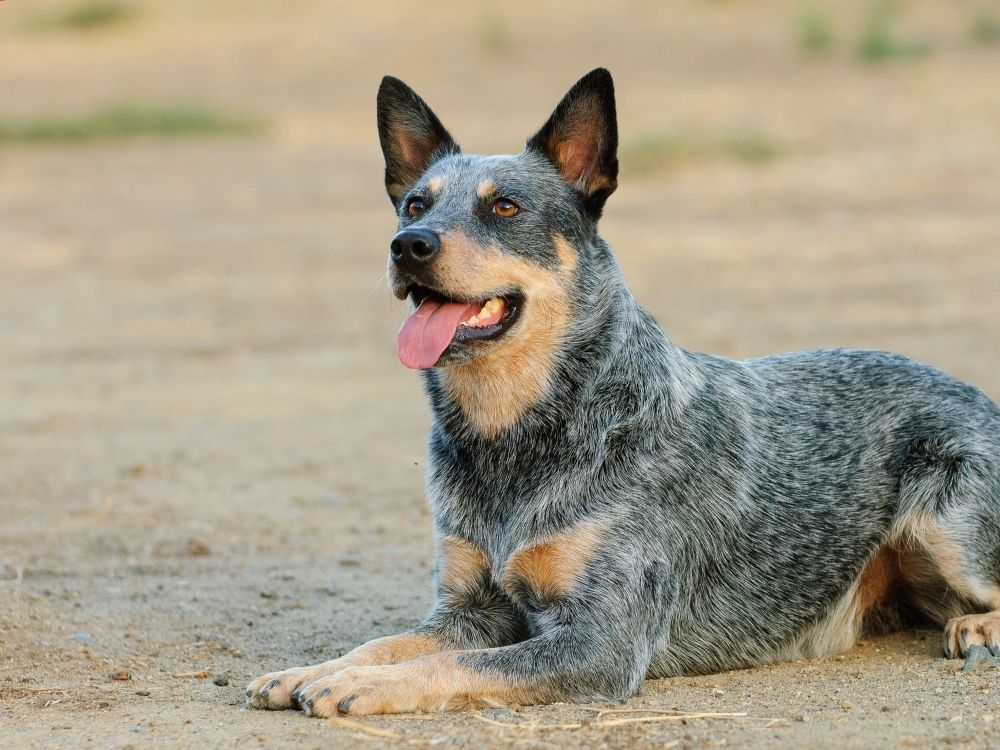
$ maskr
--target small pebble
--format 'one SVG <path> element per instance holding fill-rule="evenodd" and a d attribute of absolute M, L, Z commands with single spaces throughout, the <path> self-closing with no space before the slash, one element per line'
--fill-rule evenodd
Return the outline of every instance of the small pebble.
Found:
<path fill-rule="evenodd" d="M 985 663 L 988 667 L 992 667 L 991 655 L 989 651 L 985 646 L 979 645 L 974 645 L 969 647 L 965 663 L 962 668 L 962 672 L 969 672 L 975 670 Z"/>
<path fill-rule="evenodd" d="M 186 545 L 186 551 L 188 555 L 194 557 L 207 556 L 211 554 L 209 546 L 204 542 L 195 538 L 189 538 Z"/>
<path fill-rule="evenodd" d="M 517 721 L 521 721 L 521 717 L 516 713 L 508 709 L 496 708 L 489 708 L 482 711 L 482 715 L 488 718 L 497 719 L 516 719 Z"/>
<path fill-rule="evenodd" d="M 91 644 L 96 642 L 96 639 L 91 634 L 87 633 L 78 633 L 69 636 L 69 639 L 77 642 Z"/>
<path fill-rule="evenodd" d="M 131 674 L 126 671 L 120 671 L 111 675 L 111 679 L 117 681 L 131 681 Z"/>
<path fill-rule="evenodd" d="M 218 674 L 213 677 L 213 683 L 216 685 L 221 687 L 229 685 L 229 680 L 227 676 L 223 674 Z"/>
<path fill-rule="evenodd" d="M 150 691 L 146 690 L 138 690 L 134 692 L 138 696 L 147 697 L 151 695 Z"/>

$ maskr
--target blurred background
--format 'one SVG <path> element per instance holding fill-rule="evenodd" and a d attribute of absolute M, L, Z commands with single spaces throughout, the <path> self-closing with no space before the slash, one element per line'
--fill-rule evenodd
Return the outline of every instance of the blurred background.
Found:
<path fill-rule="evenodd" d="M 117 666 L 153 681 L 157 670 L 182 673 L 209 661 L 236 676 L 324 656 L 351 643 L 411 625 L 429 599 L 430 528 L 422 493 L 427 414 L 417 377 L 396 362 L 394 339 L 405 309 L 387 293 L 381 275 L 395 219 L 384 191 L 373 103 L 381 75 L 391 72 L 418 90 L 469 152 L 517 152 L 575 80 L 598 64 L 610 68 L 617 84 L 622 174 L 601 224 L 637 296 L 681 346 L 737 357 L 830 346 L 884 348 L 925 360 L 1000 397 L 1000 5 L 992 0 L 785 2 L 766 0 L 634 0 L 611 3 L 340 3 L 318 0 L 8 0 L 0 3 L 0 603 L 8 614 L 0 642 L 24 728 L 49 696 L 27 688 L 50 683 L 53 658 L 81 684 Z M 93 708 L 95 697 L 70 691 L 58 700 Z"/>

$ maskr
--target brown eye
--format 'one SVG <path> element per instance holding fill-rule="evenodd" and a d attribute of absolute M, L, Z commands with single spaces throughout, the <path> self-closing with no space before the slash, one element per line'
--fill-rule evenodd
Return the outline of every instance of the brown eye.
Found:
<path fill-rule="evenodd" d="M 425 211 L 424 201 L 420 198 L 411 198 L 407 204 L 407 213 L 412 217 L 418 216 Z"/>
<path fill-rule="evenodd" d="M 504 198 L 500 198 L 494 203 L 492 211 L 501 218 L 511 218 L 519 213 L 520 209 L 516 204 L 509 200 Z"/>

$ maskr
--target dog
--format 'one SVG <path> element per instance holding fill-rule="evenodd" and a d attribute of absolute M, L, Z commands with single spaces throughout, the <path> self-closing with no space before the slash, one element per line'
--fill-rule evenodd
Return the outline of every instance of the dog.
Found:
<path fill-rule="evenodd" d="M 249 685 L 246 698 L 253 708 L 299 708 L 313 717 L 445 710 L 492 705 L 625 700 L 648 678 L 711 673 L 798 658 L 817 658 L 850 649 L 862 632 L 928 622 L 944 628 L 944 652 L 954 658 L 980 645 L 1000 656 L 1000 408 L 979 390 L 908 358 L 878 351 L 818 350 L 740 361 L 681 350 L 632 296 L 596 224 L 618 178 L 616 111 L 612 77 L 598 68 L 577 82 L 518 156 L 465 156 L 426 102 L 399 79 L 385 77 L 376 100 L 386 188 L 400 223 L 389 249 L 388 279 L 395 296 L 413 305 L 396 341 L 403 365 L 420 370 L 432 410 L 427 488 L 434 521 L 436 602 L 422 623 L 406 634 L 376 639 L 330 662 L 261 676 Z"/>

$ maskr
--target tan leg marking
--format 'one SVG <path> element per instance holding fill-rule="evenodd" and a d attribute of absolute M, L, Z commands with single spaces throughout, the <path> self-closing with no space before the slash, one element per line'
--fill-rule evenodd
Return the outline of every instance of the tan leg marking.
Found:
<path fill-rule="evenodd" d="M 916 516 L 906 528 L 906 532 L 911 541 L 915 542 L 924 548 L 935 564 L 940 574 L 954 591 L 966 598 L 996 607 L 1000 607 L 1000 587 L 978 579 L 964 570 L 962 563 L 962 551 L 958 542 L 951 536 L 942 520 L 930 514 L 922 514 Z"/>
<path fill-rule="evenodd" d="M 553 238 L 562 264 L 558 270 L 549 270 L 521 259 L 503 255 L 497 248 L 480 246 L 457 232 L 442 236 L 441 253 L 434 270 L 443 290 L 455 296 L 477 298 L 490 291 L 512 286 L 523 290 L 527 301 L 515 326 L 500 342 L 471 361 L 444 368 L 442 383 L 470 421 L 484 436 L 494 436 L 513 424 L 542 397 L 548 387 L 557 351 L 571 321 L 570 288 L 576 265 L 576 254 L 560 234 Z"/>
<path fill-rule="evenodd" d="M 503 572 L 502 585 L 508 591 L 515 589 L 521 584 L 527 584 L 542 600 L 553 600 L 567 595 L 577 583 L 584 569 L 591 560 L 604 532 L 604 525 L 598 522 L 590 522 L 567 531 L 540 543 L 523 548 L 515 552 L 508 561 Z"/>
<path fill-rule="evenodd" d="M 868 561 L 858 577 L 847 591 L 826 613 L 821 619 L 801 632 L 795 640 L 775 652 L 774 661 L 787 661 L 804 658 L 821 658 L 848 650 L 856 644 L 859 635 L 862 631 L 866 616 L 881 605 L 887 603 L 900 576 L 900 564 L 897 551 L 891 547 L 883 547 Z"/>
<path fill-rule="evenodd" d="M 900 577 L 900 566 L 898 554 L 894 548 L 886 547 L 879 550 L 862 572 L 857 585 L 856 596 L 860 618 L 864 616 L 887 601 L 893 588 Z"/>
<path fill-rule="evenodd" d="M 439 580 L 445 591 L 454 598 L 463 598 L 476 589 L 484 577 L 489 575 L 490 565 L 485 553 L 478 547 L 460 538 L 445 536 L 439 542 Z"/>
<path fill-rule="evenodd" d="M 342 657 L 318 665 L 295 668 L 263 675 L 249 684 L 246 693 L 248 705 L 252 708 L 279 710 L 294 707 L 293 693 L 319 679 L 353 666 L 393 664 L 410 660 L 441 651 L 443 647 L 431 636 L 416 634 L 402 634 L 376 639 L 358 647 Z"/>
<path fill-rule="evenodd" d="M 530 704 L 553 700 L 551 696 L 538 689 L 516 686 L 498 677 L 475 671 L 459 663 L 459 656 L 465 652 L 443 652 L 398 665 L 349 668 L 314 682 L 302 691 L 301 705 L 307 714 L 325 718 L 340 714 L 363 715 L 425 711 L 429 712 L 498 706 L 511 703 Z"/>
<path fill-rule="evenodd" d="M 983 614 L 967 615 L 949 620 L 945 627 L 943 642 L 945 654 L 949 658 L 956 658 L 968 655 L 969 648 L 974 645 L 984 646 L 995 656 L 1000 656 L 1000 609 Z"/>

